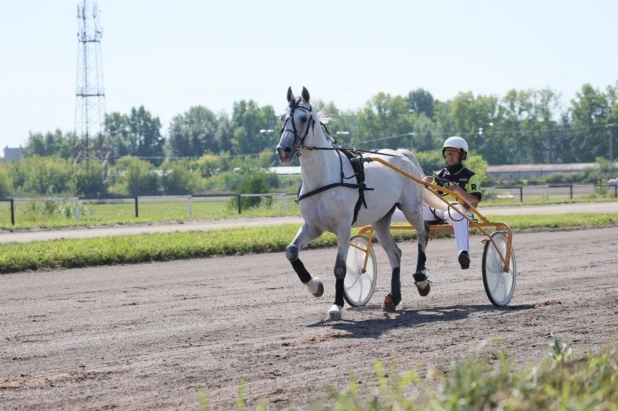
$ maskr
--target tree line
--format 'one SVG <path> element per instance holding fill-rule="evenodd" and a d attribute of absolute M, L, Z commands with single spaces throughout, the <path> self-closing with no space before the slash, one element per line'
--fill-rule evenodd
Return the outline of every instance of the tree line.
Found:
<path fill-rule="evenodd" d="M 86 142 L 73 134 L 59 130 L 31 134 L 24 149 L 26 157 L 18 162 L 0 167 L 0 197 L 8 197 L 12 192 L 41 195 L 69 193 L 87 196 L 152 194 L 159 193 L 175 194 L 210 191 L 230 192 L 238 189 L 243 177 L 277 164 L 274 154 L 280 122 L 273 106 L 260 107 L 254 100 L 242 100 L 233 104 L 232 114 L 216 113 L 204 106 L 196 106 L 172 118 L 164 136 L 161 120 L 141 105 L 127 113 L 112 112 L 105 117 L 104 134 L 92 137 L 88 143 L 90 152 L 109 152 L 110 156 L 103 162 L 76 163 L 75 155 L 86 148 Z M 424 89 L 417 89 L 403 96 L 378 93 L 357 110 L 341 110 L 332 102 L 314 101 L 315 107 L 336 119 L 328 125 L 329 132 L 341 144 L 363 149 L 411 147 L 418 155 L 426 171 L 431 172 L 441 165 L 439 152 L 445 137 L 458 134 L 466 138 L 481 167 L 504 164 L 592 162 L 610 156 L 611 135 L 618 133 L 618 82 L 602 91 L 585 83 L 566 108 L 562 106 L 560 93 L 550 89 L 510 91 L 502 97 L 461 92 L 451 100 L 441 101 Z M 266 177 L 271 186 L 282 189 L 276 177 Z M 613 146 L 612 159 L 617 153 L 618 141 Z"/>
<path fill-rule="evenodd" d="M 536 90 L 511 90 L 502 97 L 462 92 L 446 102 L 435 99 L 431 93 L 423 89 L 414 90 L 403 96 L 379 93 L 366 102 L 363 108 L 341 111 L 334 103 L 314 102 L 316 107 L 337 119 L 328 126 L 330 133 L 342 143 L 360 148 L 393 148 L 406 147 L 421 151 L 437 150 L 447 136 L 460 135 L 467 139 L 473 153 L 481 155 L 490 165 L 534 163 L 594 162 L 597 157 L 609 157 L 610 134 L 618 134 L 618 82 L 601 91 L 585 83 L 567 107 L 563 107 L 561 94 L 548 88 Z M 225 112 L 216 114 L 205 106 L 195 106 L 171 119 L 164 136 L 160 119 L 141 106 L 126 114 L 115 112 L 107 114 L 104 127 L 107 140 L 97 135 L 89 142 L 91 150 L 109 149 L 113 160 L 128 155 L 144 158 L 158 165 L 166 159 L 182 157 L 199 157 L 205 153 L 238 155 L 255 154 L 274 147 L 280 125 L 276 110 L 270 105 L 261 107 L 253 100 L 235 102 L 230 116 Z M 57 131 L 31 134 L 25 149 L 27 155 L 71 157 L 85 145 L 74 134 Z M 618 153 L 618 148 L 612 146 L 612 158 Z"/>

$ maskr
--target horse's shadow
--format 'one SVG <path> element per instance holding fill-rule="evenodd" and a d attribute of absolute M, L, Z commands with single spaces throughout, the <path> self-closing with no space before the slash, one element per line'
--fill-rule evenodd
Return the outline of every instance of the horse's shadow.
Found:
<path fill-rule="evenodd" d="M 382 312 L 379 306 L 351 307 L 348 311 L 371 311 L 377 313 L 375 318 L 359 321 L 348 320 L 336 321 L 320 321 L 307 326 L 311 327 L 330 326 L 334 329 L 347 331 L 349 334 L 342 335 L 341 338 L 378 338 L 387 331 L 398 328 L 409 328 L 431 323 L 456 321 L 466 319 L 471 313 L 494 312 L 498 316 L 512 311 L 534 309 L 533 305 L 525 304 L 523 305 L 509 306 L 500 308 L 489 305 L 459 305 L 435 308 L 409 309 L 393 312 Z"/>

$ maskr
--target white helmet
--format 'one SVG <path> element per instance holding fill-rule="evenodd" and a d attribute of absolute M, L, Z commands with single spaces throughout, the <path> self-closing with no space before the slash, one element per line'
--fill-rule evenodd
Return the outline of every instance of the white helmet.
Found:
<path fill-rule="evenodd" d="M 442 153 L 444 158 L 445 149 L 448 147 L 456 148 L 462 150 L 463 152 L 461 156 L 461 160 L 465 160 L 467 156 L 468 150 L 468 145 L 466 141 L 462 137 L 456 136 L 449 137 L 444 143 Z"/>

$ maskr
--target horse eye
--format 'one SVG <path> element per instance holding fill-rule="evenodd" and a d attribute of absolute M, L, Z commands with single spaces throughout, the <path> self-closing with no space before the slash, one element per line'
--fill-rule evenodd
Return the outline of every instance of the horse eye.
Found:
<path fill-rule="evenodd" d="M 300 121 L 302 122 L 300 123 L 305 123 L 307 122 L 307 118 L 308 117 L 304 116 L 302 117 L 301 117 Z"/>

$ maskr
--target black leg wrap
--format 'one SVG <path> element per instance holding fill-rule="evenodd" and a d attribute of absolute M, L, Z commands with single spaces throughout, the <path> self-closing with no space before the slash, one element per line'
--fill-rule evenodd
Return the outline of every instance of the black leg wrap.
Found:
<path fill-rule="evenodd" d="M 426 259 L 426 255 L 424 251 L 422 249 L 420 243 L 418 245 L 418 254 L 416 272 L 419 272 L 425 269 Z"/>
<path fill-rule="evenodd" d="M 392 272 L 391 285 L 391 293 L 389 294 L 395 305 L 398 305 L 401 301 L 401 290 L 400 271 L 400 267 L 395 267 Z"/>
<path fill-rule="evenodd" d="M 343 278 L 339 278 L 337 279 L 336 280 L 336 289 L 335 300 L 335 304 L 342 307 L 344 306 L 344 280 Z"/>
<path fill-rule="evenodd" d="M 306 283 L 310 281 L 312 277 L 311 276 L 306 269 L 304 265 L 301 261 L 300 259 L 296 259 L 295 261 L 291 262 L 292 265 L 302 283 Z"/>
<path fill-rule="evenodd" d="M 344 279 L 347 271 L 347 267 L 345 261 L 338 256 L 336 260 L 334 271 L 335 277 L 338 279 Z"/>

